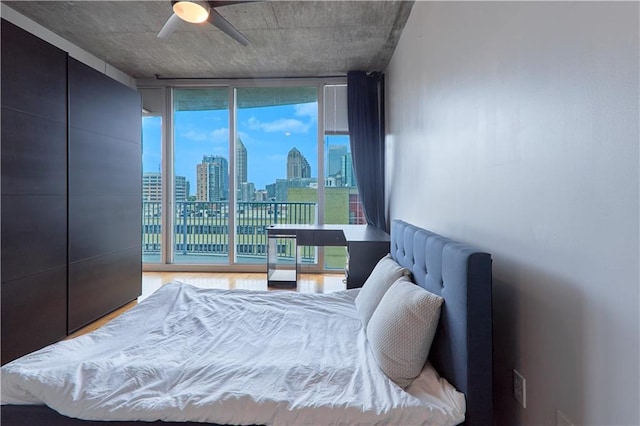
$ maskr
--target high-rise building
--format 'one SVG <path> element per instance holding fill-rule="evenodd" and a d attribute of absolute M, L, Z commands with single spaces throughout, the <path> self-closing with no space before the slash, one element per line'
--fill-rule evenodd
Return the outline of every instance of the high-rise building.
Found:
<path fill-rule="evenodd" d="M 255 201 L 256 195 L 255 184 L 248 182 L 244 182 L 238 185 L 238 201 L 248 202 Z"/>
<path fill-rule="evenodd" d="M 270 200 L 276 200 L 277 186 L 277 181 L 271 184 L 266 184 L 265 189 L 267 193 L 267 199 Z"/>
<path fill-rule="evenodd" d="M 197 192 L 196 196 L 198 201 L 215 201 L 228 200 L 228 177 L 229 169 L 227 159 L 217 154 L 212 156 L 203 156 L 202 162 L 196 166 L 197 180 Z"/>
<path fill-rule="evenodd" d="M 143 201 L 152 202 L 162 202 L 162 175 L 158 172 L 146 172 L 143 174 L 142 191 Z M 175 176 L 175 201 L 186 201 L 189 193 L 189 183 L 184 176 Z"/>
<path fill-rule="evenodd" d="M 158 202 L 162 201 L 162 180 L 161 173 L 155 172 L 144 172 L 142 180 L 142 197 L 143 201 L 150 202 Z"/>
<path fill-rule="evenodd" d="M 208 197 L 208 183 L 209 169 L 208 164 L 204 162 L 196 165 L 196 201 L 207 201 Z"/>
<path fill-rule="evenodd" d="M 244 144 L 240 138 L 238 138 L 236 144 L 236 182 L 239 188 L 241 183 L 244 183 L 248 181 L 247 176 L 247 150 Z"/>
<path fill-rule="evenodd" d="M 292 148 L 288 153 L 287 164 L 287 179 L 307 178 L 311 178 L 311 169 L 309 163 L 302 153 L 296 148 Z"/>
<path fill-rule="evenodd" d="M 327 172 L 326 176 L 330 177 L 335 175 L 341 172 L 342 168 L 343 157 L 347 154 L 347 145 L 329 145 L 328 147 Z"/>
<path fill-rule="evenodd" d="M 355 178 L 353 170 L 353 166 L 351 153 L 346 153 L 341 159 L 341 168 L 340 173 L 342 177 L 342 186 L 352 187 L 356 186 Z"/>
<path fill-rule="evenodd" d="M 254 201 L 255 199 L 255 184 L 247 182 L 248 178 L 247 161 L 248 156 L 246 147 L 239 137 L 236 144 L 236 177 L 237 201 L 241 202 Z"/>
<path fill-rule="evenodd" d="M 184 176 L 175 176 L 175 188 L 174 186 L 175 194 L 175 201 L 177 202 L 186 201 L 189 194 L 189 186 L 188 182 Z"/>

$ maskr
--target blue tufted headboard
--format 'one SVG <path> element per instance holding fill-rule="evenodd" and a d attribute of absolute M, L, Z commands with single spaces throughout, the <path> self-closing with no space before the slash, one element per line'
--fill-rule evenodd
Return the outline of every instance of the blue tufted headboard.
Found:
<path fill-rule="evenodd" d="M 492 282 L 491 255 L 399 220 L 393 220 L 391 231 L 391 255 L 401 265 L 411 270 L 415 282 L 422 287 L 444 298 L 438 329 L 430 350 L 429 359 L 438 372 L 466 396 L 466 425 L 493 425 L 492 390 Z"/>

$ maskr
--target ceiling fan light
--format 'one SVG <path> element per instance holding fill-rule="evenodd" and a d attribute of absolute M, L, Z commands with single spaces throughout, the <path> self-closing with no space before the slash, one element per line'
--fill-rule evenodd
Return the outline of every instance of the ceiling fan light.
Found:
<path fill-rule="evenodd" d="M 207 20 L 209 16 L 209 5 L 203 1 L 178 1 L 173 4 L 174 13 L 185 21 L 192 23 L 201 23 Z"/>

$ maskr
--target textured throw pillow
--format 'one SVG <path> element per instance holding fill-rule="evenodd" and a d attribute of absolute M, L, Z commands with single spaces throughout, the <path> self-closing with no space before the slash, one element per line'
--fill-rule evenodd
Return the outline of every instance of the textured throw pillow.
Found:
<path fill-rule="evenodd" d="M 392 285 L 383 297 L 372 316 L 366 329 L 367 337 L 378 365 L 387 377 L 403 388 L 407 387 L 420 373 L 426 361 L 436 330 L 439 319 L 442 301 L 441 297 L 429 292 L 405 278 L 401 278 Z"/>
<path fill-rule="evenodd" d="M 375 309 L 385 293 L 394 282 L 403 276 L 409 275 L 409 270 L 400 266 L 388 253 L 376 265 L 355 299 L 355 304 L 364 327 L 366 327 Z"/>

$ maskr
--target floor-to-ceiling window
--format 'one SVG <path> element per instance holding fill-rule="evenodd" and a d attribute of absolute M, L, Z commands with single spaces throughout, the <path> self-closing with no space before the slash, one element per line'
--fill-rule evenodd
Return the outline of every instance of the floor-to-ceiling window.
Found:
<path fill-rule="evenodd" d="M 164 86 L 166 112 L 143 122 L 145 160 L 143 181 L 150 191 L 154 181 L 157 186 L 154 197 L 143 198 L 144 216 L 145 264 L 169 264 L 203 267 L 260 270 L 266 261 L 266 228 L 272 224 L 357 223 L 352 206 L 358 201 L 352 178 L 348 132 L 332 128 L 325 132 L 328 117 L 346 116 L 346 104 L 336 110 L 335 87 L 328 91 L 322 81 L 314 80 L 307 84 L 288 81 L 281 85 L 273 81 L 243 82 L 206 86 L 201 83 L 191 87 L 181 84 Z M 301 260 L 312 270 L 343 268 L 345 250 L 341 248 L 328 248 L 325 255 L 314 247 L 303 247 Z M 295 256 L 287 247 L 282 247 L 279 256 Z M 330 103 L 322 104 L 328 93 Z M 163 146 L 163 135 L 167 140 Z"/>
<path fill-rule="evenodd" d="M 160 263 L 162 250 L 162 199 L 163 195 L 162 186 L 162 117 L 158 115 L 144 115 L 142 119 L 142 168 L 143 172 L 142 181 L 142 237 L 143 263 Z"/>
<path fill-rule="evenodd" d="M 325 85 L 324 90 L 324 165 L 325 169 L 324 224 L 362 224 L 366 223 L 362 210 L 353 170 L 347 119 L 347 85 Z M 345 265 L 345 249 L 341 247 L 325 247 L 324 269 L 343 269 Z"/>
<path fill-rule="evenodd" d="M 266 254 L 266 227 L 272 224 L 311 224 L 317 222 L 318 184 L 318 86 L 305 87 L 243 87 L 236 89 L 236 121 L 237 127 L 235 173 L 237 193 L 236 226 L 236 259 L 237 263 L 250 262 L 265 263 Z M 303 261 L 315 262 L 315 249 L 306 247 L 303 251 Z M 283 248 L 282 256 L 294 256 L 290 248 Z"/>
<path fill-rule="evenodd" d="M 229 87 L 215 87 L 213 88 L 201 88 L 173 89 L 173 166 L 174 182 L 173 193 L 174 205 L 173 210 L 174 245 L 173 259 L 174 263 L 198 264 L 204 263 L 229 264 L 229 240 L 230 189 L 229 172 L 230 168 L 229 147 Z"/>

